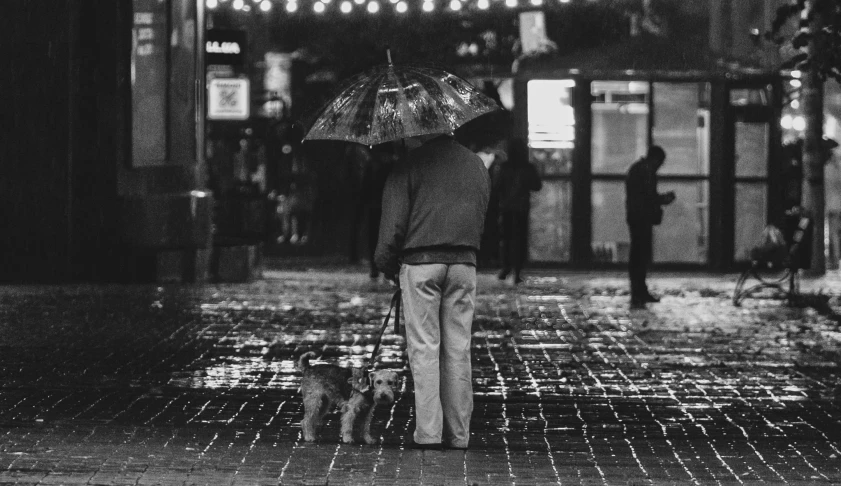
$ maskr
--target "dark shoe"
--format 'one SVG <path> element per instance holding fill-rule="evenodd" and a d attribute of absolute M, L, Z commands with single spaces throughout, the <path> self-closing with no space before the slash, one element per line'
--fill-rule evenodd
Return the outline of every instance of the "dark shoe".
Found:
<path fill-rule="evenodd" d="M 519 276 L 514 279 L 515 286 L 516 285 L 522 283 L 523 283 L 523 279 Z"/>
<path fill-rule="evenodd" d="M 641 300 L 632 300 L 630 306 L 631 309 L 638 309 L 636 310 L 642 309 L 646 309 L 647 307 L 646 302 Z"/>
<path fill-rule="evenodd" d="M 442 443 L 417 443 L 413 441 L 408 445 L 408 449 L 419 450 L 443 450 L 444 448 Z"/>
<path fill-rule="evenodd" d="M 656 303 L 660 302 L 660 298 L 654 296 L 649 293 L 644 298 L 644 302 L 652 303 Z"/>
<path fill-rule="evenodd" d="M 508 277 L 509 271 L 504 269 L 498 275 L 498 279 L 500 280 L 504 280 Z"/>

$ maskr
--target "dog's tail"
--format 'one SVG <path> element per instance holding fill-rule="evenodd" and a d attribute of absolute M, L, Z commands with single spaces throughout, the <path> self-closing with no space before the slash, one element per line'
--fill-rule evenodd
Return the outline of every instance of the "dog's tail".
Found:
<path fill-rule="evenodd" d="M 311 358 L 316 357 L 317 353 L 311 351 L 306 353 L 305 353 L 299 357 L 297 366 L 299 370 L 303 371 L 309 368 L 310 366 L 309 362 Z"/>

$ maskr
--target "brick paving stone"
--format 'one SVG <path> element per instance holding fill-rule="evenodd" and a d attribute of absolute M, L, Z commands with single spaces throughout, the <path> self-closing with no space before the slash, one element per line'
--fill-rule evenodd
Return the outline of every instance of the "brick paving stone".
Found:
<path fill-rule="evenodd" d="M 383 443 L 370 447 L 338 443 L 338 417 L 329 415 L 318 444 L 300 442 L 301 404 L 294 358 L 310 349 L 344 365 L 361 364 L 375 337 L 391 291 L 387 285 L 371 284 L 360 270 L 342 270 L 268 272 L 268 279 L 250 284 L 186 286 L 10 286 L 0 289 L 0 448 L 0 484 L 507 484 L 841 484 L 841 409 L 838 404 L 840 350 L 837 319 L 809 309 L 787 308 L 774 298 L 749 299 L 738 309 L 728 301 L 736 276 L 656 274 L 649 281 L 664 299 L 646 311 L 629 311 L 624 275 L 538 271 L 517 289 L 500 284 L 489 274 L 481 275 L 473 344 L 475 400 L 470 452 L 406 450 L 413 426 L 411 381 L 407 378 L 395 404 L 376 413 L 374 430 Z M 388 332 L 380 356 L 381 365 L 408 373 L 402 338 Z M 805 290 L 827 289 L 837 311 L 841 278 L 804 280 Z"/>

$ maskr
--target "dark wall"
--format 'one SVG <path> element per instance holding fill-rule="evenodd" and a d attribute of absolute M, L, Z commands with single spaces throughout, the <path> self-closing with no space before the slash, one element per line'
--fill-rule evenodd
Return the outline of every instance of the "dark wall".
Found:
<path fill-rule="evenodd" d="M 2 255 L 0 281 L 51 281 L 96 279 L 108 271 L 113 250 L 116 202 L 116 166 L 122 156 L 120 130 L 124 114 L 124 98 L 121 87 L 126 85 L 128 71 L 118 71 L 118 33 L 117 12 L 130 6 L 125 0 L 8 0 L 3 2 L 4 13 L 0 21 L 0 45 L 7 46 L 7 63 L 0 75 L 2 104 L 5 108 L 0 146 L 0 174 L 4 229 L 0 244 Z"/>

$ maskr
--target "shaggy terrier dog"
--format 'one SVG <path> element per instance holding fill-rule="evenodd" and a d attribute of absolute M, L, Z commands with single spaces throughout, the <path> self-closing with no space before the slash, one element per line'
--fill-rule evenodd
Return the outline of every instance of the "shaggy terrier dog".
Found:
<path fill-rule="evenodd" d="M 376 406 L 394 403 L 395 389 L 400 379 L 396 372 L 388 370 L 373 371 L 366 375 L 363 369 L 357 368 L 350 369 L 328 364 L 310 365 L 309 360 L 317 354 L 309 351 L 299 358 L 298 367 L 303 373 L 301 385 L 305 414 L 301 423 L 304 440 L 310 442 L 316 440 L 317 431 L 324 416 L 335 407 L 341 408 L 341 435 L 344 443 L 350 444 L 360 440 L 370 445 L 376 442 L 370 432 L 371 421 Z"/>

